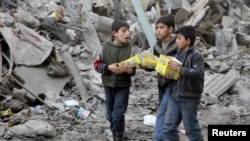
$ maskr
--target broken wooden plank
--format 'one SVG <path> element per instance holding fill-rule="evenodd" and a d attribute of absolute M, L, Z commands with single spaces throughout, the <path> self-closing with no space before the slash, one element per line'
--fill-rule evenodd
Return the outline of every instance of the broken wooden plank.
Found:
<path fill-rule="evenodd" d="M 221 55 L 215 58 L 209 58 L 203 60 L 208 61 L 214 60 L 221 61 L 222 61 L 233 56 L 243 53 L 250 51 L 250 48 L 245 48 L 247 49 L 243 49 L 238 51 L 231 54 L 225 55 Z"/>
<path fill-rule="evenodd" d="M 188 20 L 184 22 L 184 25 L 191 25 L 195 26 L 195 23 L 199 23 L 197 22 L 199 18 L 200 19 L 203 18 L 204 14 L 210 7 L 211 6 L 206 6 L 209 1 L 210 0 L 205 0 L 203 1 L 199 1 L 202 3 L 198 3 L 196 6 L 195 11 L 193 11 L 193 13 Z"/>
<path fill-rule="evenodd" d="M 42 99 L 37 95 L 32 92 L 28 89 L 20 82 L 12 75 L 10 75 L 11 79 L 13 79 L 15 82 L 17 84 L 24 89 L 29 93 L 32 95 L 38 100 L 45 105 L 50 108 L 53 108 L 49 105 Z"/>
<path fill-rule="evenodd" d="M 21 96 L 16 94 L 9 90 L 0 85 L 1 92 L 2 91 L 6 93 L 11 96 L 12 96 L 21 101 L 25 103 L 27 103 L 27 100 Z"/>

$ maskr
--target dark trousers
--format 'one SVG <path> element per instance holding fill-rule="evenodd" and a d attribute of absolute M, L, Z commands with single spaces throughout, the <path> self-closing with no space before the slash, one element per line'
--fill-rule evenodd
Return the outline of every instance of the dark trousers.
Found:
<path fill-rule="evenodd" d="M 125 114 L 128 104 L 129 97 L 130 87 L 114 88 L 105 86 L 104 88 L 105 92 L 106 106 L 107 114 L 107 118 L 110 122 L 110 128 L 113 133 L 123 133 L 125 129 Z"/>

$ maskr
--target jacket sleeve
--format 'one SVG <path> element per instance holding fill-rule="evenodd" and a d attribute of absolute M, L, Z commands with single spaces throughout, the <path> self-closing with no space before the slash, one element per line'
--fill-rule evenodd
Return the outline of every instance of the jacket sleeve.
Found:
<path fill-rule="evenodd" d="M 109 73 L 108 66 L 108 65 L 103 62 L 103 46 L 102 48 L 97 56 L 97 57 L 94 63 L 94 69 L 98 72 L 102 74 L 108 74 Z"/>

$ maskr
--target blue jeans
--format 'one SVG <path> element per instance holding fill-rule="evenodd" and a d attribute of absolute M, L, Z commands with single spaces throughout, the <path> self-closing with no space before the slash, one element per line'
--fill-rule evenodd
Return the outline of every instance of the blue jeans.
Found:
<path fill-rule="evenodd" d="M 162 100 L 158 102 L 160 103 L 160 104 L 157 117 L 156 120 L 156 122 L 154 132 L 154 141 L 157 141 L 158 139 L 158 137 L 160 133 L 163 129 L 164 122 L 164 118 L 167 110 L 167 104 L 169 96 L 170 91 L 171 90 L 167 88 L 165 89 L 164 90 L 159 88 L 159 100 Z"/>
<path fill-rule="evenodd" d="M 128 104 L 130 88 L 129 87 L 119 88 L 114 88 L 105 86 L 104 88 L 105 94 L 106 105 L 107 117 L 110 123 L 110 128 L 113 133 L 123 133 L 125 129 L 125 114 Z"/>
<path fill-rule="evenodd" d="M 203 141 L 203 137 L 201 131 L 197 118 L 197 113 L 199 102 L 200 101 L 188 101 L 184 102 L 176 101 L 169 97 L 167 111 L 164 122 L 164 126 L 163 130 L 160 134 L 159 137 L 159 141 L 179 141 L 178 126 L 180 125 L 181 121 L 183 121 L 184 127 L 187 135 L 190 141 Z"/>
<path fill-rule="evenodd" d="M 163 88 L 158 86 L 158 95 L 159 105 L 160 105 L 163 97 L 165 93 L 166 88 Z"/>

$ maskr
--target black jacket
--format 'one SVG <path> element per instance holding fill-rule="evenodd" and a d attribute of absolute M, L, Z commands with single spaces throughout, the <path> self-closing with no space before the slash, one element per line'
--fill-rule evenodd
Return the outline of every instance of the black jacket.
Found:
<path fill-rule="evenodd" d="M 204 87 L 204 61 L 201 53 L 197 51 L 194 47 L 193 47 L 188 50 L 186 55 L 182 66 L 180 70 L 180 77 L 178 81 L 178 86 L 177 95 L 183 97 L 197 97 L 195 98 L 201 97 L 202 92 Z M 177 55 L 178 57 L 179 52 L 178 50 Z"/>

